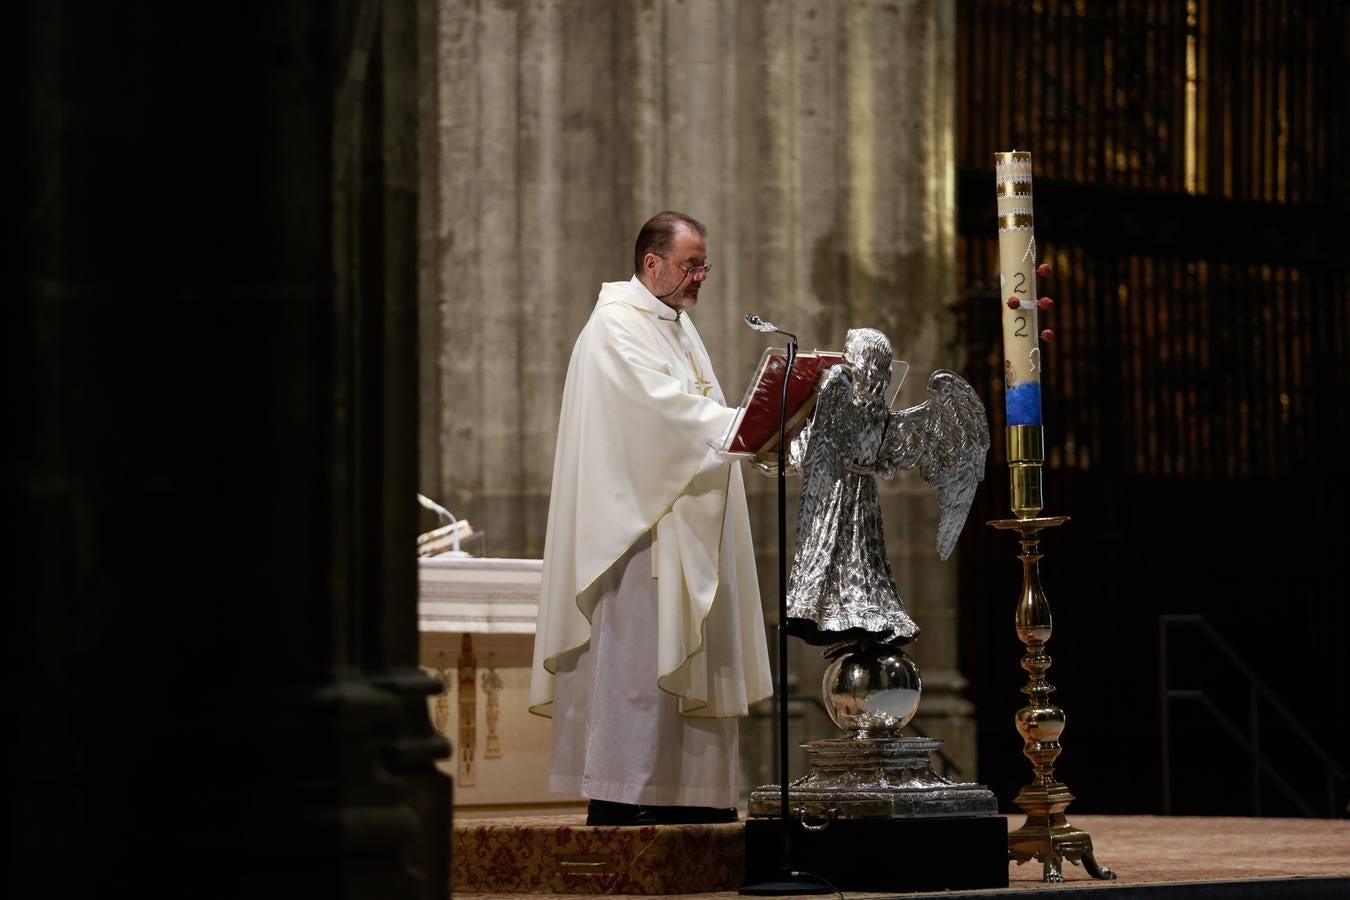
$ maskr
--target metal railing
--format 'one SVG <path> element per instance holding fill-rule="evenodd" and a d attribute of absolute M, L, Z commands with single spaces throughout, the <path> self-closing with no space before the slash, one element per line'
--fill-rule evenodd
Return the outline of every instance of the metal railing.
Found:
<path fill-rule="evenodd" d="M 1260 742 L 1262 701 L 1272 709 L 1282 721 L 1287 733 L 1297 736 L 1324 765 L 1327 779 L 1327 817 L 1337 818 L 1336 784 L 1347 776 L 1329 753 L 1317 743 L 1286 709 L 1258 676 L 1202 616 L 1195 614 L 1167 614 L 1159 616 L 1160 686 L 1163 814 L 1172 814 L 1172 781 L 1169 733 L 1171 704 L 1176 700 L 1197 704 L 1246 752 L 1250 760 L 1253 815 L 1261 815 L 1262 778 L 1268 778 L 1306 817 L 1320 816 L 1313 808 L 1273 766 L 1262 751 Z M 1168 638 L 1170 629 L 1177 626 L 1195 626 L 1247 680 L 1249 714 L 1246 732 L 1230 719 L 1203 690 L 1174 689 L 1169 686 Z"/>

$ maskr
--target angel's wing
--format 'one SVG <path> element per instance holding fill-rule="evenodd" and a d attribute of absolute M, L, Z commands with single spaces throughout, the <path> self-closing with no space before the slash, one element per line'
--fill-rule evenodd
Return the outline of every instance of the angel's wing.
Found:
<path fill-rule="evenodd" d="M 946 560 L 954 548 L 966 520 L 978 483 L 983 478 L 985 461 L 990 442 L 985 408 L 975 390 L 955 372 L 940 369 L 933 372 L 928 381 L 928 399 L 923 403 L 893 413 L 886 440 L 878 457 L 877 469 L 918 468 L 923 479 L 936 489 L 941 512 L 937 537 L 937 547 L 940 558 Z"/>
<path fill-rule="evenodd" d="M 856 414 L 851 403 L 853 375 L 847 366 L 837 365 L 828 371 L 819 391 L 811 421 L 792 445 L 793 457 L 800 461 L 803 478 L 800 494 L 798 535 L 812 534 L 811 529 L 818 509 L 829 497 L 836 482 L 842 477 L 851 439 L 856 430 Z"/>

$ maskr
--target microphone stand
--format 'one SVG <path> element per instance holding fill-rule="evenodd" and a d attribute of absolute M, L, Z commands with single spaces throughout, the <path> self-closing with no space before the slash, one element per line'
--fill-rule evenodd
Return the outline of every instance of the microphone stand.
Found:
<path fill-rule="evenodd" d="M 740 890 L 742 895 L 777 896 L 835 893 L 833 889 L 817 882 L 800 881 L 791 863 L 791 821 L 789 811 L 789 779 L 787 637 L 786 465 L 786 415 L 789 384 L 797 351 L 797 339 L 793 334 L 774 328 L 776 332 L 788 338 L 786 361 L 780 405 L 780 423 L 777 453 L 777 508 L 779 578 L 778 658 L 778 706 L 777 725 L 779 749 L 780 817 L 782 858 L 776 880 L 744 885 Z M 763 331 L 757 324 L 758 316 L 751 326 Z"/>

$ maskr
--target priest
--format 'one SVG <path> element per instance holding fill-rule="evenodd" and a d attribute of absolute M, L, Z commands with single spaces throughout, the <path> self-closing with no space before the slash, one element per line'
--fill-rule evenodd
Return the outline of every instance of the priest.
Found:
<path fill-rule="evenodd" d="M 704 225 L 687 215 L 667 211 L 650 218 L 636 238 L 633 279 L 603 284 L 593 311 L 574 346 L 565 382 L 554 464 L 531 687 L 531 712 L 554 719 L 550 790 L 588 797 L 588 825 L 735 821 L 739 771 L 738 718 L 773 691 L 741 467 L 715 450 L 737 412 L 728 407 L 690 313 L 710 272 Z"/>

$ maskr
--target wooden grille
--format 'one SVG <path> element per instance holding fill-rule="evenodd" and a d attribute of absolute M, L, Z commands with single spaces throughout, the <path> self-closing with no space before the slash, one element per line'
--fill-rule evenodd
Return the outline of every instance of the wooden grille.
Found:
<path fill-rule="evenodd" d="M 962 341 L 976 350 L 972 366 L 1001 433 L 1000 349 L 996 324 L 997 234 L 993 219 L 992 158 L 997 150 L 1031 149 L 1035 162 L 1038 242 L 1057 272 L 1044 287 L 1057 306 L 1044 320 L 1059 336 L 1045 351 L 1045 408 L 1050 466 L 1172 475 L 1234 476 L 1279 475 L 1318 462 L 1330 443 L 1348 434 L 1346 353 L 1350 332 L 1350 276 L 1336 235 L 1345 236 L 1346 167 L 1333 165 L 1334 148 L 1343 144 L 1347 16 L 1338 5 L 1280 0 L 1099 3 L 968 0 L 960 4 L 959 123 Z"/>
<path fill-rule="evenodd" d="M 1072 522 L 1045 535 L 1045 583 L 1056 611 L 1052 678 L 1072 723 L 1061 771 L 1080 797 L 1079 811 L 1157 812 L 1159 773 L 1148 726 L 1156 721 L 1156 616 L 1168 612 L 1201 613 L 1236 646 L 1314 737 L 1339 758 L 1350 758 L 1350 742 L 1335 725 L 1350 715 L 1350 701 L 1306 686 L 1350 683 L 1350 658 L 1340 647 L 1350 624 L 1340 570 L 1341 530 L 1313 524 L 1350 504 L 1350 490 L 1335 464 L 1350 439 L 1350 283 L 1345 82 L 1350 5 L 1292 0 L 1119 0 L 960 0 L 958 7 L 958 125 L 959 335 L 968 377 L 988 403 L 995 447 L 962 538 L 959 566 L 961 661 L 977 711 L 980 779 L 1006 799 L 1030 774 L 1007 721 L 1025 677 L 1015 660 L 1022 651 L 1008 628 L 1019 577 L 1012 539 L 982 524 L 1008 515 L 993 153 L 1017 148 L 1034 154 L 1036 233 L 1041 257 L 1057 270 L 1041 287 L 1057 304 L 1041 321 L 1058 333 L 1042 350 L 1047 459 L 1046 514 L 1071 514 Z M 1191 796 L 1181 813 L 1224 814 L 1237 782 L 1253 777 L 1222 736 L 1206 747 L 1205 769 L 1188 772 Z M 1197 658 L 1201 687 L 1240 720 L 1246 700 L 1214 662 Z M 1313 770 L 1291 757 L 1275 764 L 1291 783 Z"/>
<path fill-rule="evenodd" d="M 992 167 L 992 153 L 1014 147 L 1034 150 L 1039 177 L 1150 190 L 1178 191 L 1281 203 L 1317 202 L 1331 192 L 1344 196 L 1345 172 L 1334 168 L 1332 154 L 1346 130 L 1344 88 L 1348 24 L 1341 3 L 1309 0 L 1035 0 L 963 0 L 959 4 L 959 166 L 980 169 Z"/>

